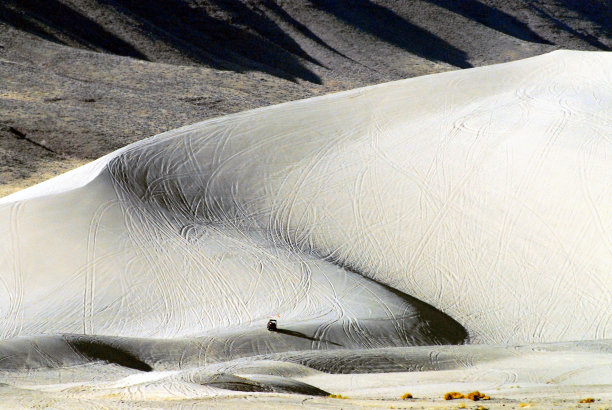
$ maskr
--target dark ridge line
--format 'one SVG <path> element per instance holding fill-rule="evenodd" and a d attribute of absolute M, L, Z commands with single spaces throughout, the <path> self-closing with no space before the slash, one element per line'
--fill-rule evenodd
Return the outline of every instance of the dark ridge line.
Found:
<path fill-rule="evenodd" d="M 282 19 L 288 22 L 292 26 L 306 37 L 315 42 L 321 46 L 334 53 L 354 63 L 362 66 L 377 73 L 378 71 L 350 57 L 331 46 L 313 32 L 305 25 L 294 18 L 286 11 L 272 0 L 264 0 L 265 4 L 269 7 L 270 10 Z M 324 68 L 329 69 L 326 65 L 320 65 Z"/>
<path fill-rule="evenodd" d="M 534 31 L 526 24 L 515 17 L 498 9 L 485 4 L 477 0 L 424 0 L 430 3 L 441 7 L 500 32 L 525 41 L 534 42 L 551 45 L 553 44 Z"/>
<path fill-rule="evenodd" d="M 586 34 L 581 33 L 570 26 L 566 23 L 557 18 L 549 13 L 543 8 L 536 5 L 534 1 L 530 1 L 529 6 L 534 10 L 541 16 L 547 19 L 552 22 L 554 26 L 560 29 L 565 31 L 574 36 L 599 49 L 610 52 L 611 48 L 600 42 L 597 38 L 590 34 Z"/>
<path fill-rule="evenodd" d="M 324 65 L 304 51 L 299 44 L 284 31 L 272 20 L 262 13 L 257 13 L 240 0 L 209 0 L 220 9 L 230 13 L 235 12 L 244 25 L 250 27 L 262 37 L 283 49 L 304 59 L 319 66 L 324 67 Z"/>
<path fill-rule="evenodd" d="M 565 0 L 558 5 L 568 10 L 577 13 L 580 17 L 585 18 L 591 22 L 599 26 L 606 38 L 612 37 L 612 2 L 609 0 Z"/>
<path fill-rule="evenodd" d="M 420 330 L 431 329 L 428 335 L 440 345 L 460 345 L 469 343 L 469 334 L 465 328 L 458 322 L 450 316 L 425 302 L 388 285 L 372 278 L 352 265 L 331 256 L 321 258 L 322 259 L 352 273 L 359 275 L 368 280 L 377 284 L 400 298 L 405 300 L 416 307 L 419 315 L 430 326 Z M 434 325 L 443 320 L 447 326 L 444 330 L 447 336 L 430 333 L 439 327 Z"/>
<path fill-rule="evenodd" d="M 318 84 L 322 84 L 321 78 L 302 63 L 299 57 L 281 46 L 271 38 L 261 35 L 260 31 L 267 31 L 256 27 L 257 21 L 244 23 L 244 16 L 237 18 L 248 29 L 237 27 L 225 19 L 211 16 L 203 6 L 192 8 L 186 0 L 156 0 L 149 2 L 142 2 L 135 0 L 99 0 L 102 4 L 112 7 L 121 13 L 149 27 L 149 31 L 156 39 L 170 45 L 196 63 L 219 69 L 228 69 L 236 72 L 259 71 L 294 82 L 299 79 Z M 245 5 L 232 0 L 232 4 L 223 3 L 220 7 L 217 0 L 212 4 L 227 12 L 234 5 L 248 15 L 255 14 L 259 19 L 260 24 L 269 25 L 270 34 L 278 36 L 281 43 L 293 48 L 309 57 L 286 33 L 278 28 L 275 23 L 264 16 L 260 16 L 251 10 L 244 11 Z"/>
<path fill-rule="evenodd" d="M 16 7 L 25 15 L 63 34 L 84 46 L 95 49 L 99 49 L 119 55 L 137 58 L 148 62 L 147 56 L 143 54 L 132 45 L 107 30 L 95 21 L 57 0 L 46 0 L 42 1 L 32 0 L 18 0 Z M 8 20 L 8 23 L 20 29 L 39 35 L 41 30 L 32 30 L 30 24 L 25 24 L 22 18 L 17 17 L 14 21 Z M 57 42 L 57 37 L 50 33 L 44 33 L 48 36 L 53 36 L 52 40 Z M 11 15 L 7 13 L 10 20 Z"/>
<path fill-rule="evenodd" d="M 34 19 L 29 18 L 23 13 L 19 13 L 0 3 L 0 21 L 19 30 L 21 30 L 40 37 L 48 41 L 54 42 L 62 45 L 66 45 L 66 43 L 52 34 L 45 31 L 39 22 Z"/>
<path fill-rule="evenodd" d="M 328 44 L 313 32 L 306 26 L 293 17 L 273 0 L 264 0 L 264 4 L 274 13 L 280 18 L 285 21 L 306 37 L 311 40 L 330 51 L 352 61 L 357 62 Z M 324 65 L 318 64 L 325 68 L 329 68 Z"/>
<path fill-rule="evenodd" d="M 203 6 L 192 8 L 184 0 L 156 0 L 146 3 L 129 0 L 99 0 L 100 4 L 114 8 L 118 12 L 128 16 L 146 28 L 151 36 L 167 44 L 196 64 L 234 72 L 259 71 L 294 82 L 300 79 L 316 84 L 322 84 L 321 78 L 304 64 L 302 59 L 322 67 L 328 68 L 307 53 L 269 17 L 252 10 L 237 0 L 217 2 L 221 10 L 232 7 L 238 7 L 243 15 L 240 20 L 246 28 L 236 27 L 232 22 L 209 16 Z M 117 36 L 98 23 L 58 0 L 8 0 L 6 5 L 0 3 L 0 20 L 15 28 L 56 43 L 67 45 L 73 41 L 84 48 L 149 61 L 153 61 L 128 42 Z"/>
<path fill-rule="evenodd" d="M 11 126 L 10 125 L 9 130 L 17 139 L 21 139 L 26 141 L 28 142 L 52 153 L 59 156 L 63 156 L 61 154 L 46 146 L 30 138 L 23 132 Z"/>
<path fill-rule="evenodd" d="M 194 50 L 196 46 L 185 40 L 176 36 L 168 31 L 157 25 L 152 21 L 118 3 L 114 0 L 100 0 L 124 15 L 138 21 L 150 34 L 160 40 L 174 48 L 193 61 L 204 66 L 210 67 L 214 67 L 218 69 L 232 71 L 240 73 L 244 71 L 238 64 L 228 61 L 213 55 L 204 50 Z M 165 60 L 160 62 L 168 63 Z"/>
<path fill-rule="evenodd" d="M 473 67 L 464 51 L 455 47 L 434 34 L 414 24 L 387 8 L 374 3 L 370 0 L 353 0 L 351 7 L 347 7 L 342 1 L 334 0 L 311 0 L 313 6 L 362 31 L 370 34 L 388 43 L 421 57 L 431 60 L 444 62 L 460 68 L 469 68 Z"/>
<path fill-rule="evenodd" d="M 101 340 L 87 339 L 80 337 L 71 338 L 65 337 L 66 342 L 75 352 L 91 360 L 98 361 L 103 361 L 112 364 L 116 364 L 125 367 L 146 372 L 154 370 L 150 365 L 138 358 L 133 354 L 124 349 L 112 345 Z"/>

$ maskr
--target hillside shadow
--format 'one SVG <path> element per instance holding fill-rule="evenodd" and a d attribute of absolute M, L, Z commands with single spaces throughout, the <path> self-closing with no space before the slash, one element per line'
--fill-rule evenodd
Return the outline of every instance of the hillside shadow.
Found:
<path fill-rule="evenodd" d="M 301 332 L 285 329 L 281 329 L 279 328 L 274 331 L 276 333 L 285 334 L 290 336 L 302 338 L 313 341 L 319 342 L 326 343 L 337 346 L 342 346 L 341 344 L 324 339 L 309 336 Z"/>
<path fill-rule="evenodd" d="M 85 47 L 103 50 L 114 54 L 147 60 L 146 56 L 140 52 L 132 45 L 108 31 L 97 23 L 84 15 L 56 0 L 46 0 L 42 1 L 32 0 L 20 0 L 16 2 L 9 1 L 5 4 L 12 4 L 14 10 L 0 4 L 0 20 L 16 28 L 61 44 L 66 44 L 48 29 L 53 29 L 65 35 Z"/>
<path fill-rule="evenodd" d="M 378 5 L 369 0 L 356 0 L 351 3 L 351 7 L 347 7 L 343 2 L 335 0 L 310 0 L 314 6 L 332 15 L 348 24 L 387 42 L 426 59 L 445 62 L 457 67 L 464 68 L 472 67 L 465 52 L 453 46 L 430 32 L 415 25 L 386 8 Z"/>
<path fill-rule="evenodd" d="M 315 64 L 322 66 L 321 63 L 306 53 L 297 42 L 283 31 L 275 22 L 262 13 L 257 13 L 240 0 L 208 0 L 233 18 L 234 24 L 241 25 L 252 29 L 264 38 L 285 50 Z M 266 5 L 268 8 L 275 9 L 277 13 L 282 9 L 276 5 L 273 1 L 268 1 Z"/>
<path fill-rule="evenodd" d="M 516 18 L 500 10 L 482 3 L 477 0 L 426 0 L 426 1 L 477 22 L 497 31 L 525 41 L 547 44 L 553 44 L 529 28 L 529 26 Z"/>
<path fill-rule="evenodd" d="M 607 38 L 612 37 L 612 2 L 608 1 L 603 2 L 599 2 L 595 0 L 565 0 L 561 2 L 560 6 L 572 11 L 579 15 L 582 19 L 590 21 L 600 27 Z"/>
<path fill-rule="evenodd" d="M 317 84 L 322 84 L 320 77 L 306 67 L 297 56 L 316 64 L 321 64 L 306 54 L 297 43 L 264 14 L 255 12 L 237 0 L 211 0 L 211 4 L 217 7 L 213 10 L 209 6 L 195 6 L 183 0 L 157 0 L 146 2 L 138 0 L 100 0 L 136 20 L 152 35 L 183 53 L 193 61 L 215 68 L 226 69 L 240 72 L 250 70 L 256 70 L 293 81 L 298 78 Z"/>
<path fill-rule="evenodd" d="M 26 14 L 15 12 L 15 11 L 0 3 L 0 22 L 4 23 L 12 27 L 29 33 L 42 38 L 46 40 L 61 44 L 65 44 L 66 43 L 47 31 L 37 21 L 30 18 Z"/>
<path fill-rule="evenodd" d="M 538 6 L 534 3 L 530 3 L 530 7 L 542 17 L 548 20 L 556 27 L 580 39 L 596 48 L 606 51 L 611 49 L 605 45 L 596 37 L 591 34 L 585 34 L 575 29 L 543 8 Z M 609 28 L 610 23 L 604 25 Z M 579 7 L 575 7 L 576 11 L 580 9 Z M 584 17 L 584 11 L 580 12 Z M 612 19 L 610 15 L 608 15 L 608 19 Z"/>
<path fill-rule="evenodd" d="M 314 33 L 306 26 L 295 19 L 290 15 L 281 7 L 273 0 L 263 0 L 266 7 L 284 21 L 289 24 L 303 35 L 312 41 L 329 50 L 345 58 L 350 59 L 350 58 L 328 44 L 322 39 Z"/>

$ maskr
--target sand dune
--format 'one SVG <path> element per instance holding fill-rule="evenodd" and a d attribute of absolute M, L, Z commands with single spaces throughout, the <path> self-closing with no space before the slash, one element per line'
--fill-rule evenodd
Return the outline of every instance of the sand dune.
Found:
<path fill-rule="evenodd" d="M 7 374 L 109 361 L 108 350 L 151 366 L 151 385 L 164 384 L 165 371 L 202 371 L 208 375 L 197 386 L 211 386 L 210 365 L 257 356 L 264 361 L 287 361 L 286 352 L 302 351 L 347 369 L 371 366 L 339 360 L 347 353 L 366 363 L 370 349 L 400 348 L 429 355 L 439 348 L 413 346 L 469 343 L 452 352 L 449 366 L 418 367 L 421 359 L 388 359 L 378 372 L 397 372 L 396 361 L 414 363 L 405 371 L 458 369 L 448 380 L 461 380 L 475 365 L 460 360 L 463 353 L 489 361 L 505 360 L 505 349 L 489 345 L 573 342 L 550 355 L 582 359 L 579 369 L 609 366 L 612 329 L 612 156 L 612 55 L 608 53 L 560 51 L 526 60 L 405 80 L 229 115 L 171 131 L 131 145 L 83 167 L 0 200 L 0 333 L 3 339 L 19 338 L 0 343 L 0 364 Z M 334 383 L 324 377 L 279 379 L 265 371 L 246 387 L 234 379 L 239 371 L 230 373 L 216 387 L 239 384 L 249 391 L 329 392 Z M 577 371 L 571 361 L 550 372 L 529 368 L 522 377 L 545 384 L 567 371 Z M 269 315 L 280 315 L 281 333 L 268 333 L 264 327 Z M 503 365 L 511 370 L 531 356 L 523 352 Z M 612 384 L 609 372 L 598 373 L 596 385 Z M 591 385 L 595 379 L 581 372 L 580 384 Z M 128 370 L 112 370 L 114 380 Z M 513 378 L 496 382 L 498 387 L 512 383 Z M 603 341 L 587 347 L 577 341 Z"/>

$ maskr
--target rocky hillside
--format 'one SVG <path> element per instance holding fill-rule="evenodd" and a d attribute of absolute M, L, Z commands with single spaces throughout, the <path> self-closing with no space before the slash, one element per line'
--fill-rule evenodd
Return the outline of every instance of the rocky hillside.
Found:
<path fill-rule="evenodd" d="M 0 8 L 0 195 L 7 194 L 79 165 L 132 142 L 169 129 L 227 113 L 390 80 L 509 61 L 549 52 L 556 49 L 609 50 L 612 46 L 612 6 L 608 0 L 410 0 L 150 0 L 2 0 Z"/>

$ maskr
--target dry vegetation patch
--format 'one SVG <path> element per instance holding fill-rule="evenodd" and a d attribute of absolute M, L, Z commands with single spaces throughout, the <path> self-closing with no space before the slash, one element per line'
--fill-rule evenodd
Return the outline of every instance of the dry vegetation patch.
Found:
<path fill-rule="evenodd" d="M 480 391 L 474 391 L 472 392 L 464 395 L 464 394 L 457 392 L 448 392 L 444 395 L 444 399 L 446 400 L 461 399 L 469 399 L 474 401 L 483 400 L 490 400 L 490 396 L 484 394 L 479 392 Z"/>

